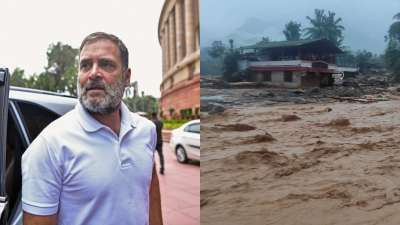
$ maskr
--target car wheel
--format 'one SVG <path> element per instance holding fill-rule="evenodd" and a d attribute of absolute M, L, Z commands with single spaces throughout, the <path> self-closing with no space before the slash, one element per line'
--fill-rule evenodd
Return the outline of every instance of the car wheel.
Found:
<path fill-rule="evenodd" d="M 186 163 L 188 160 L 185 149 L 181 146 L 179 146 L 176 150 L 176 157 L 178 162 L 182 163 Z"/>

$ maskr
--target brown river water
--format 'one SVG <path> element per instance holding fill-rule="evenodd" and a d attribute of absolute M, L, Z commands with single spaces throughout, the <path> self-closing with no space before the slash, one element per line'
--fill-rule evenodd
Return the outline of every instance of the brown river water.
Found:
<path fill-rule="evenodd" d="M 275 224 L 284 225 L 337 225 L 400 224 L 400 100 L 392 100 L 366 104 L 345 102 L 278 105 L 266 106 L 259 104 L 232 107 L 220 114 L 202 116 L 201 139 L 201 225 L 220 225 L 224 224 L 263 225 Z"/>

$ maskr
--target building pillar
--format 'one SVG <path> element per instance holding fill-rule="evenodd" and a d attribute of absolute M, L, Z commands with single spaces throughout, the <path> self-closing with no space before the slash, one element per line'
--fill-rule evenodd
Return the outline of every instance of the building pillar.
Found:
<path fill-rule="evenodd" d="M 195 17 L 195 21 L 193 27 L 194 25 L 194 32 L 195 46 L 195 50 L 198 50 L 200 46 L 200 21 L 199 4 L 199 0 L 193 0 L 195 1 L 195 5 L 194 9 L 195 13 L 194 12 Z"/>
<path fill-rule="evenodd" d="M 166 61 L 166 73 L 168 72 L 171 66 L 170 48 L 170 43 L 169 26 L 169 22 L 167 21 L 165 25 L 165 34 L 164 32 L 165 38 L 166 54 L 165 53 Z"/>
<path fill-rule="evenodd" d="M 176 40 L 177 56 L 177 60 L 178 62 L 182 60 L 184 57 L 185 45 L 184 41 L 184 37 L 183 10 L 183 0 L 177 0 L 175 7 L 175 11 L 176 29 Z"/>
<path fill-rule="evenodd" d="M 171 63 L 170 67 L 172 67 L 175 65 L 176 61 L 176 39 L 175 14 L 176 13 L 172 12 L 171 13 L 169 16 L 169 29 L 170 43 L 169 41 L 170 47 L 170 53 Z"/>
<path fill-rule="evenodd" d="M 162 57 L 162 75 L 163 77 L 166 72 L 166 59 L 165 54 L 166 56 L 165 51 L 166 53 L 165 38 L 166 38 L 165 35 L 165 29 L 163 29 L 161 33 L 161 41 Z"/>
<path fill-rule="evenodd" d="M 195 48 L 195 41 L 194 22 L 194 18 L 193 9 L 194 5 L 193 0 L 185 0 L 184 8 L 185 10 L 185 31 L 186 51 L 186 55 L 188 55 L 193 52 L 194 52 Z"/>

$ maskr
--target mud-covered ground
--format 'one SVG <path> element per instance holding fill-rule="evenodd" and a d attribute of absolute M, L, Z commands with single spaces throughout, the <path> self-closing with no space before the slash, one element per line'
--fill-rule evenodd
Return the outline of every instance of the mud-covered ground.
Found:
<path fill-rule="evenodd" d="M 389 101 L 380 101 L 367 104 L 331 101 L 302 104 L 285 103 L 281 104 L 265 104 L 261 99 L 244 104 L 233 104 L 239 100 L 231 93 L 230 104 L 223 113 L 209 114 L 202 114 L 201 141 L 202 145 L 201 186 L 201 223 L 209 225 L 231 224 L 256 225 L 278 224 L 283 225 L 311 225 L 400 224 L 400 100 L 395 96 L 386 95 Z M 202 96 L 227 92 L 202 89 Z M 236 90 L 236 96 L 240 97 L 240 90 Z"/>

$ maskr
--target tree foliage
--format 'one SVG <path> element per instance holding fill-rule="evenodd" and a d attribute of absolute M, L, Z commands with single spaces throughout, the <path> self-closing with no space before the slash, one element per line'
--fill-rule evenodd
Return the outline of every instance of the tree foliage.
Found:
<path fill-rule="evenodd" d="M 363 73 L 368 73 L 373 71 L 371 70 L 381 69 L 384 67 L 383 56 L 380 56 L 371 52 L 364 50 L 360 51 L 357 51 L 355 55 L 355 59 L 360 72 Z"/>
<path fill-rule="evenodd" d="M 395 81 L 400 82 L 400 13 L 398 13 L 393 17 L 396 21 L 392 23 L 389 29 L 388 34 L 388 43 L 387 47 L 385 51 L 385 63 L 387 68 L 391 71 Z"/>
<path fill-rule="evenodd" d="M 72 87 L 76 86 L 76 79 L 72 79 L 77 76 L 77 72 L 78 56 L 79 50 L 75 49 L 70 46 L 66 44 L 62 44 L 60 41 L 55 44 L 51 44 L 48 49 L 47 54 L 48 64 L 45 70 L 46 74 L 51 77 L 53 82 L 55 91 L 61 92 L 70 91 L 74 92 L 70 94 L 76 94 L 76 90 Z"/>
<path fill-rule="evenodd" d="M 127 106 L 132 112 L 145 112 L 150 113 L 159 111 L 158 110 L 158 101 L 159 100 L 154 97 L 149 95 L 145 96 L 141 96 L 137 96 L 127 97 L 123 99 L 124 102 Z"/>
<path fill-rule="evenodd" d="M 283 32 L 285 36 L 287 41 L 295 41 L 300 40 L 301 36 L 301 24 L 293 21 L 289 21 L 285 26 L 285 30 L 284 28 Z"/>
<path fill-rule="evenodd" d="M 240 55 L 238 51 L 234 49 L 230 49 L 227 54 L 226 53 L 224 58 L 223 65 L 223 79 L 228 82 L 233 81 L 236 79 L 235 76 L 239 70 L 239 66 L 238 62 L 239 58 Z"/>
<path fill-rule="evenodd" d="M 75 49 L 68 45 L 60 42 L 56 44 L 51 44 L 48 49 L 47 56 L 48 63 L 44 71 L 39 74 L 34 74 L 29 77 L 25 76 L 24 70 L 17 68 L 13 71 L 11 78 L 11 85 L 58 92 L 65 93 L 65 92 L 76 96 L 77 72 L 77 65 L 78 49 Z"/>
<path fill-rule="evenodd" d="M 211 47 L 206 48 L 202 51 L 209 53 L 207 54 L 201 54 L 201 74 L 222 74 L 222 78 L 226 81 L 230 81 L 229 82 L 237 80 L 239 68 L 238 62 L 240 54 L 238 50 L 234 48 L 234 40 L 230 39 L 228 43 L 229 47 L 227 49 L 222 41 L 213 41 Z M 264 37 L 263 40 L 265 41 L 270 39 Z"/>
<path fill-rule="evenodd" d="M 10 82 L 11 85 L 21 87 L 26 87 L 28 86 L 27 81 L 26 77 L 25 79 L 25 74 L 24 70 L 18 67 L 16 68 L 15 68 L 11 75 Z"/>
<path fill-rule="evenodd" d="M 343 31 L 345 28 L 341 25 L 342 19 L 340 18 L 335 18 L 336 14 L 334 12 L 328 11 L 328 14 L 325 14 L 325 11 L 321 9 L 315 9 L 315 13 L 314 18 L 307 16 L 306 19 L 310 22 L 311 26 L 304 29 L 304 34 L 306 39 L 316 39 L 325 38 L 333 42 L 337 47 L 341 47 L 344 38 L 343 35 Z"/>
<path fill-rule="evenodd" d="M 393 19 L 397 20 L 393 23 L 391 25 L 388 32 L 389 38 L 389 39 L 396 40 L 400 41 L 400 13 L 396 13 L 398 14 L 394 15 Z"/>
<path fill-rule="evenodd" d="M 271 41 L 269 37 L 262 37 L 261 41 L 257 42 L 256 45 L 268 43 Z"/>
<path fill-rule="evenodd" d="M 229 39 L 229 45 L 231 50 L 234 49 L 234 40 L 233 39 Z"/>
<path fill-rule="evenodd" d="M 339 66 L 350 67 L 357 67 L 359 68 L 359 72 L 363 74 L 374 73 L 384 68 L 384 56 L 382 55 L 375 54 L 366 50 L 359 50 L 355 52 L 352 51 L 348 48 L 344 47 L 343 49 L 344 53 L 337 56 L 337 65 Z"/>
<path fill-rule="evenodd" d="M 356 67 L 357 65 L 356 59 L 354 54 L 349 47 L 345 46 L 342 49 L 343 53 L 336 56 L 336 63 L 338 66 L 349 67 Z"/>
<path fill-rule="evenodd" d="M 222 56 L 225 52 L 226 48 L 222 41 L 213 41 L 211 47 L 208 51 L 209 55 L 214 58 L 218 58 Z"/>

